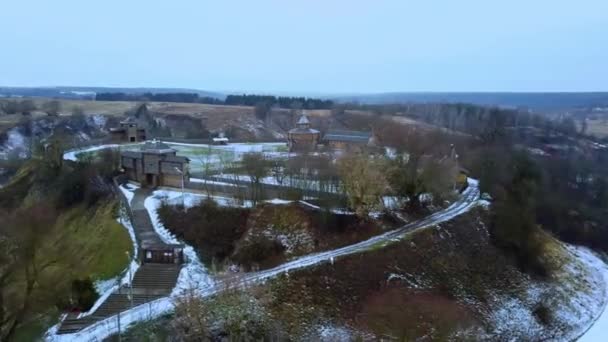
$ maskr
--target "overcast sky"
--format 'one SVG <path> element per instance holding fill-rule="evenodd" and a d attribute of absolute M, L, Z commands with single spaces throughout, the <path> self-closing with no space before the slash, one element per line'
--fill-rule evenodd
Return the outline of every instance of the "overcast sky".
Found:
<path fill-rule="evenodd" d="M 328 0 L 252 0 L 234 1 L 174 0 L 168 1 L 140 0 L 3 0 L 0 13 L 0 85 L 29 86 L 57 85 L 174 87 L 186 87 L 210 90 L 327 93 L 406 91 L 608 91 L 608 0 Z"/>

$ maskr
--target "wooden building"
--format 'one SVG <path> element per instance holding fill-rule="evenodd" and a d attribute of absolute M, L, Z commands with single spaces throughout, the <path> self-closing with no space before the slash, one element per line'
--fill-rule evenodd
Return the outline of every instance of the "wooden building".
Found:
<path fill-rule="evenodd" d="M 145 187 L 167 186 L 176 187 L 182 187 L 183 182 L 186 182 L 189 178 L 189 159 L 185 157 L 176 155 L 176 150 L 172 149 L 167 145 L 159 141 L 155 140 L 144 144 L 139 151 L 125 151 L 121 152 L 121 165 L 129 179 L 138 182 Z"/>
<path fill-rule="evenodd" d="M 288 145 L 290 151 L 312 151 L 316 149 L 318 142 L 319 144 L 320 133 L 318 130 L 310 128 L 310 122 L 306 116 L 302 115 L 299 119 L 297 123 L 297 127 L 292 129 L 288 133 Z"/>
<path fill-rule="evenodd" d="M 373 133 L 369 132 L 342 130 L 329 130 L 323 138 L 323 143 L 331 149 L 331 150 L 338 151 L 359 152 L 368 147 L 374 145 Z"/>
<path fill-rule="evenodd" d="M 140 142 L 146 140 L 146 129 L 140 126 L 135 118 L 129 117 L 124 120 L 120 122 L 120 126 L 117 128 L 111 128 L 110 131 L 111 137 L 114 142 Z"/>
<path fill-rule="evenodd" d="M 140 259 L 142 264 L 149 263 L 179 264 L 182 264 L 184 261 L 183 250 L 184 246 L 180 244 L 167 244 L 161 243 L 157 244 L 149 243 L 145 243 L 141 245 L 141 249 Z"/>

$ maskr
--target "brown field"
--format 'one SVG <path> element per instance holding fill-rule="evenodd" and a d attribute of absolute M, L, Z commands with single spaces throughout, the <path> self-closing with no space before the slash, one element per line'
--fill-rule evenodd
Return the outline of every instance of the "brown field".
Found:
<path fill-rule="evenodd" d="M 235 106 L 213 105 L 193 103 L 147 102 L 149 110 L 154 113 L 164 114 L 187 115 L 198 118 L 206 117 L 209 128 L 220 127 L 227 122 L 232 122 L 239 123 L 244 122 L 251 123 L 254 119 L 253 114 L 254 112 L 253 107 L 243 106 Z M 140 102 L 128 101 L 102 101 L 80 100 L 70 100 L 60 99 L 61 107 L 60 116 L 70 116 L 74 107 L 81 107 L 85 115 L 123 116 L 128 111 L 134 108 Z M 12 127 L 25 118 L 20 114 L 14 114 L 10 115 L 0 115 L 0 132 Z M 38 108 L 41 108 L 43 104 L 52 99 L 40 98 L 32 98 Z M 42 110 L 35 110 L 30 117 L 34 118 L 38 118 L 47 116 Z"/>
<path fill-rule="evenodd" d="M 157 102 L 146 102 L 151 113 L 162 116 L 171 115 L 185 115 L 199 119 L 204 117 L 207 128 L 213 131 L 226 129 L 229 125 L 249 130 L 258 130 L 263 129 L 262 124 L 254 115 L 254 107 L 248 106 L 233 106 L 192 103 Z M 75 107 L 81 108 L 86 115 L 122 116 L 128 111 L 133 109 L 141 102 L 129 101 L 109 101 L 75 100 L 60 99 L 61 107 L 59 116 L 70 116 Z M 318 125 L 325 121 L 335 128 L 344 128 L 357 129 L 357 127 L 350 127 L 353 122 L 336 122 L 331 116 L 331 110 L 313 110 L 305 109 L 300 111 L 313 119 L 313 125 Z M 267 128 L 277 131 L 289 130 L 292 126 L 296 116 L 289 115 L 293 112 L 289 109 L 278 108 L 273 110 L 273 124 Z M 25 118 L 20 113 L 11 115 L 0 115 L 0 133 L 9 129 Z M 429 129 L 436 128 L 425 123 L 401 116 L 393 116 L 392 119 L 399 123 L 407 125 L 414 125 Z M 352 110 L 347 110 L 345 114 L 349 114 L 351 119 L 359 117 L 363 120 L 373 117 L 370 111 Z M 31 98 L 38 108 L 42 108 L 43 104 L 51 100 L 47 98 Z M 39 118 L 48 116 L 40 109 L 31 113 L 31 118 Z M 277 122 L 283 122 L 278 127 Z"/>
<path fill-rule="evenodd" d="M 587 119 L 587 134 L 602 139 L 608 137 L 608 120 L 598 119 Z M 579 124 L 579 130 L 580 128 L 580 122 Z"/>

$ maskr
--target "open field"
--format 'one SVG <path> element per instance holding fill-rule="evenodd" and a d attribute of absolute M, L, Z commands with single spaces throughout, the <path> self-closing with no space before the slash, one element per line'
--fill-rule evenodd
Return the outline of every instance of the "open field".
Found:
<path fill-rule="evenodd" d="M 216 105 L 196 103 L 156 102 L 146 102 L 150 111 L 165 114 L 186 114 L 195 116 L 214 115 L 253 114 L 254 110 L 253 106 Z M 86 115 L 92 115 L 96 114 L 105 115 L 114 115 L 121 116 L 126 112 L 142 102 L 130 101 L 105 101 L 83 100 L 75 100 L 59 99 L 61 106 L 60 115 L 70 115 L 73 108 L 78 107 L 82 109 Z M 323 117 L 330 115 L 330 110 L 309 110 L 305 109 L 300 111 L 308 115 Z M 43 104 L 54 99 L 40 98 L 31 98 L 39 109 Z M 21 117 L 21 114 L 2 116 L 5 118 Z M 15 100 L 20 101 L 26 98 L 4 99 L 0 98 L 0 101 L 5 100 Z M 34 115 L 46 115 L 40 110 L 34 112 Z M 277 109 L 277 112 L 289 112 L 289 109 Z"/>
<path fill-rule="evenodd" d="M 601 139 L 608 137 L 608 120 L 598 119 L 587 119 L 587 134 Z"/>

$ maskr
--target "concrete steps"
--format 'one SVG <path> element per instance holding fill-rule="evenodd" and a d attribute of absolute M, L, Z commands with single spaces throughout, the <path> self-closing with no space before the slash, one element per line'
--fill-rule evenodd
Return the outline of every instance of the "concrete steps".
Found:
<path fill-rule="evenodd" d="M 177 281 L 178 276 L 181 269 L 181 265 L 171 264 L 153 264 L 151 263 L 140 266 L 133 279 L 133 288 L 150 289 L 161 289 L 168 290 L 168 294 L 173 289 Z"/>
<path fill-rule="evenodd" d="M 166 264 L 149 263 L 141 265 L 133 277 L 133 288 L 123 287 L 110 295 L 99 307 L 95 312 L 88 316 L 78 319 L 76 314 L 69 314 L 58 329 L 58 334 L 67 334 L 76 332 L 99 321 L 125 311 L 132 307 L 144 304 L 169 295 L 176 284 L 182 265 L 174 264 Z M 147 244 L 164 244 L 156 233 L 144 204 L 145 199 L 149 194 L 150 190 L 138 189 L 131 204 L 133 208 L 133 225 L 136 237 L 140 245 Z M 132 300 L 128 295 L 132 293 Z"/>
<path fill-rule="evenodd" d="M 142 265 L 135 274 L 133 280 L 133 289 L 131 290 L 127 287 L 122 287 L 116 292 L 110 295 L 99 307 L 95 312 L 90 315 L 78 319 L 76 315 L 70 314 L 62 323 L 57 333 L 60 334 L 67 334 L 77 332 L 98 321 L 125 311 L 133 307 L 144 304 L 169 295 L 175 286 L 181 269 L 181 265 L 167 264 L 155 264 L 151 263 Z M 132 292 L 132 300 L 128 295 Z"/>
<path fill-rule="evenodd" d="M 137 240 L 139 241 L 140 245 L 155 244 L 161 244 L 163 243 L 159 236 L 156 233 L 153 226 L 147 210 L 133 210 L 133 222 L 132 222 Z"/>

